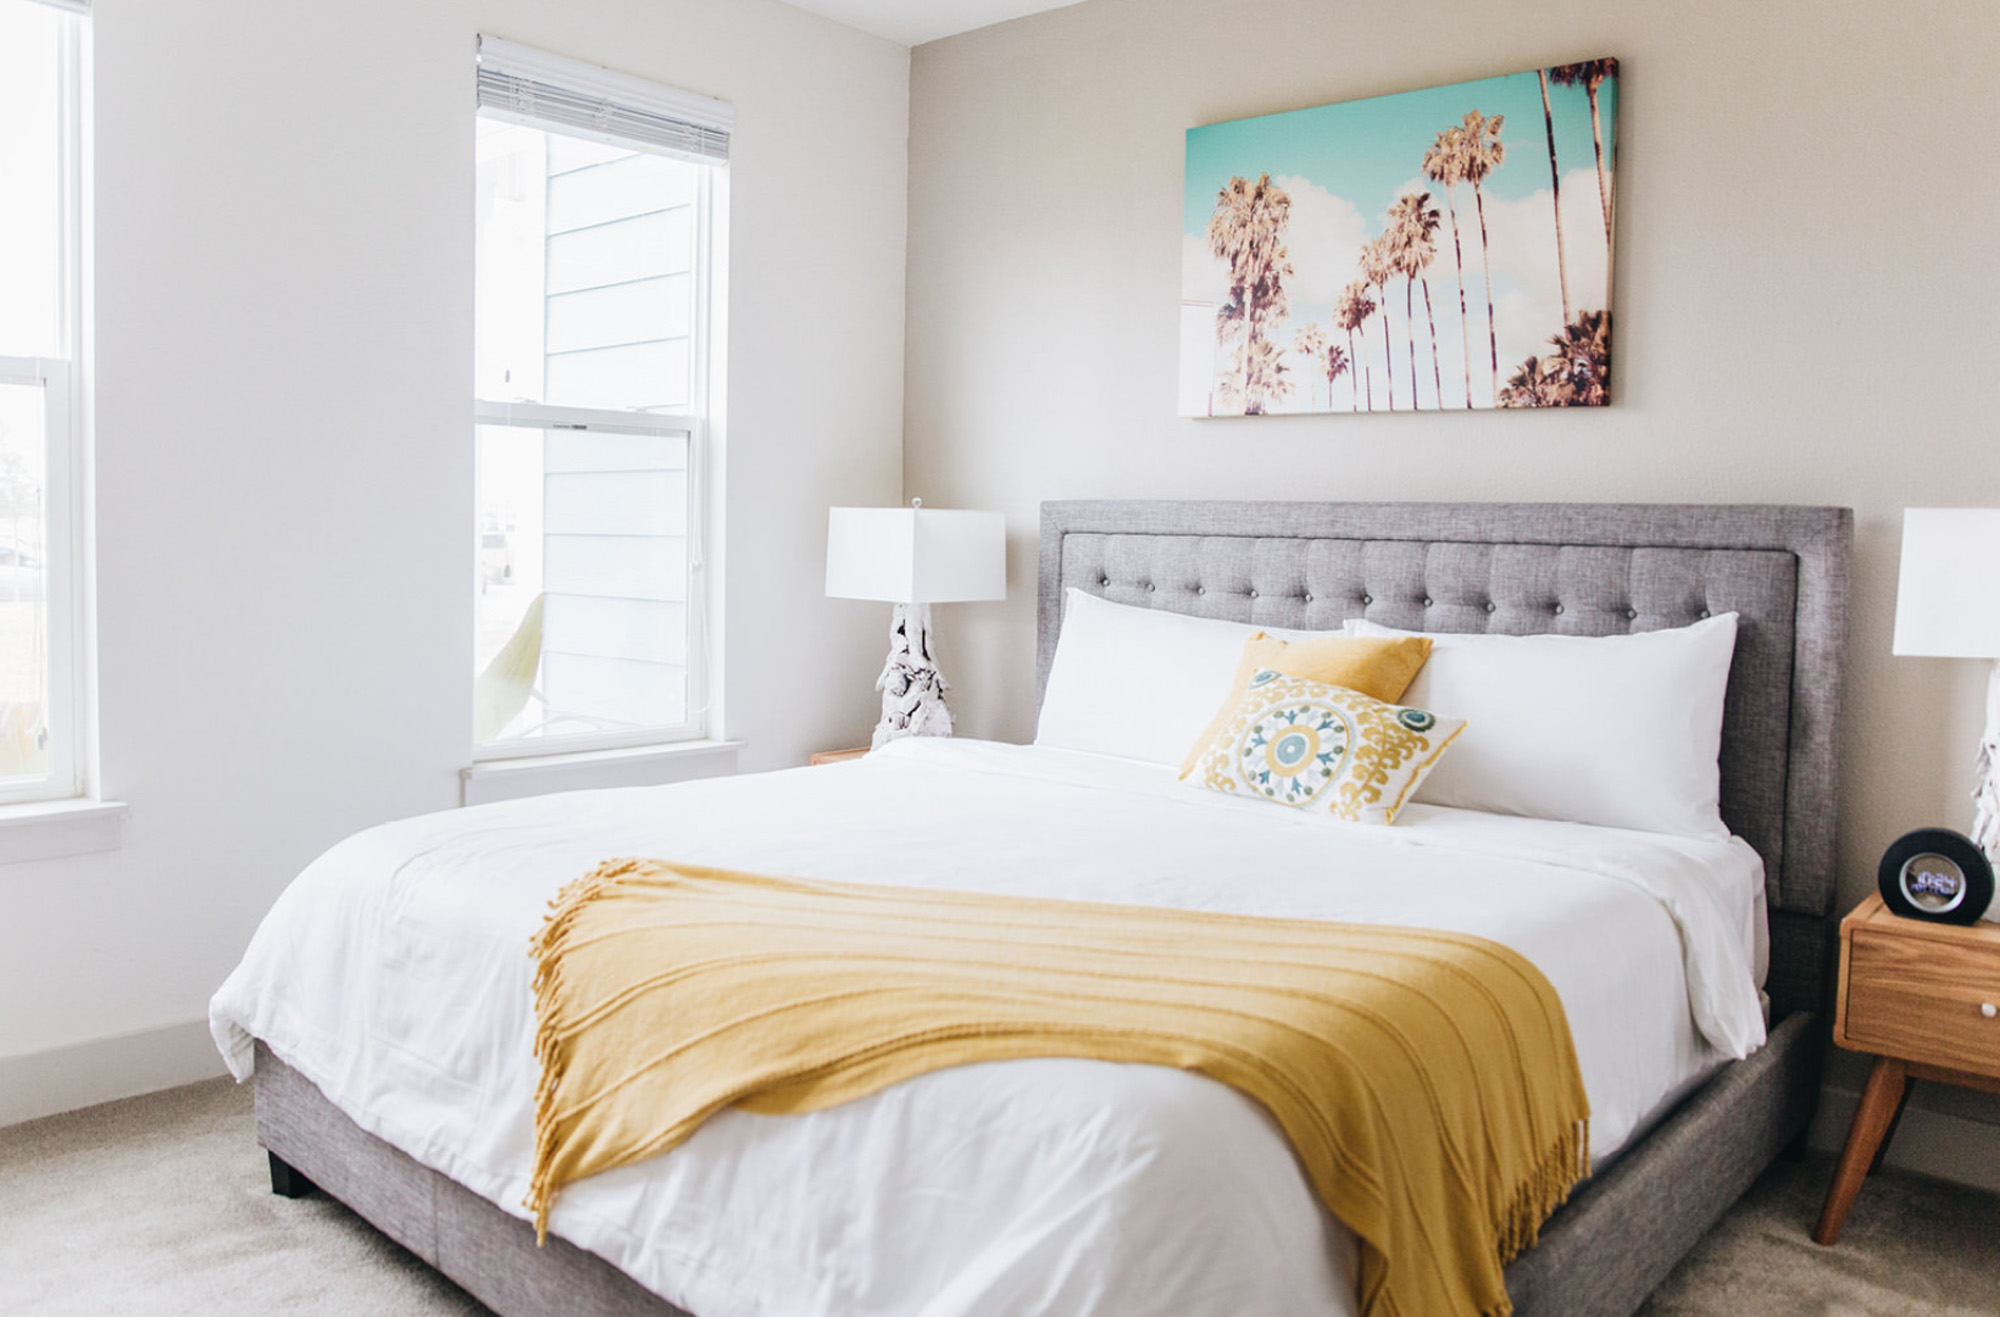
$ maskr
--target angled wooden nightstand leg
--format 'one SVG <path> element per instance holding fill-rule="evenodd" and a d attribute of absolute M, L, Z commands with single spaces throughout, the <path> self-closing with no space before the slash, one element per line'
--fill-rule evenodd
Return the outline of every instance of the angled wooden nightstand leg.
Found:
<path fill-rule="evenodd" d="M 1848 1138 L 1812 1239 L 1820 1245 L 1832 1245 L 1837 1239 L 1854 1200 L 1906 1097 L 1909 1084 L 1904 1062 L 1888 1057 L 1878 1057 L 1867 1081 Z"/>
<path fill-rule="evenodd" d="M 1868 1169 L 1868 1174 L 1872 1175 L 1880 1170 L 1896 1135 L 1916 1082 L 1914 1078 L 1907 1078 L 1903 1091 Z"/>

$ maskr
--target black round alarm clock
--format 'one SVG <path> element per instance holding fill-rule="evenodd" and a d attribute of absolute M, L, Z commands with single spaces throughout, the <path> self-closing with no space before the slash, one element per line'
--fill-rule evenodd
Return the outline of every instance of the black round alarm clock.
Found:
<path fill-rule="evenodd" d="M 1878 886 L 1885 905 L 1896 915 L 1936 922 L 1967 925 L 1978 921 L 1993 899 L 1995 888 L 1994 866 L 1970 839 L 1946 828 L 1927 828 L 1909 832 L 1895 841 L 1883 855 L 1878 871 Z"/>

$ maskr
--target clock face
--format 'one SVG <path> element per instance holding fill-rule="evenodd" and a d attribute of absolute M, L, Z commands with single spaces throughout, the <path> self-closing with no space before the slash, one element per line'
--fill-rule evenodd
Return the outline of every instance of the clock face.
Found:
<path fill-rule="evenodd" d="M 1956 908 L 1964 899 L 1967 885 L 1965 875 L 1960 866 L 1948 857 L 1930 852 L 1914 855 L 1902 865 L 1898 879 L 1898 884 L 1904 897 L 1916 908 L 1930 914 L 1944 914 Z"/>

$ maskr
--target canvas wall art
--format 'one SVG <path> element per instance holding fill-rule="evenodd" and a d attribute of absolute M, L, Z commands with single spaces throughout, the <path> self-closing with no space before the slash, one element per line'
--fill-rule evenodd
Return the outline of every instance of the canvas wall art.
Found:
<path fill-rule="evenodd" d="M 1610 371 L 1617 61 L 1609 58 L 1191 129 L 1186 141 L 1180 412 L 1190 416 L 1605 405 Z"/>

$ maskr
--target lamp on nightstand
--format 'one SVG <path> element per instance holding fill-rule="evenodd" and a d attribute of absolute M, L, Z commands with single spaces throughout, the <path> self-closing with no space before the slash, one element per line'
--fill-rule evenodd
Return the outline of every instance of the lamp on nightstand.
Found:
<path fill-rule="evenodd" d="M 1961 508 L 1927 509 L 1905 509 L 1893 653 L 1900 655 L 2000 660 L 2000 509 Z M 1976 812 L 1972 838 L 1989 859 L 2000 861 L 2000 661 L 1989 675 L 1986 720 L 1978 754 L 1979 781 L 1975 790 Z"/>
<path fill-rule="evenodd" d="M 915 499 L 909 508 L 830 508 L 826 596 L 894 602 L 890 653 L 876 688 L 882 692 L 882 717 L 872 737 L 874 749 L 898 737 L 917 735 L 950 736 L 953 722 L 944 698 L 947 687 L 935 661 L 930 622 L 930 604 L 1005 599 L 1005 525 L 1002 513 L 928 509 Z"/>

